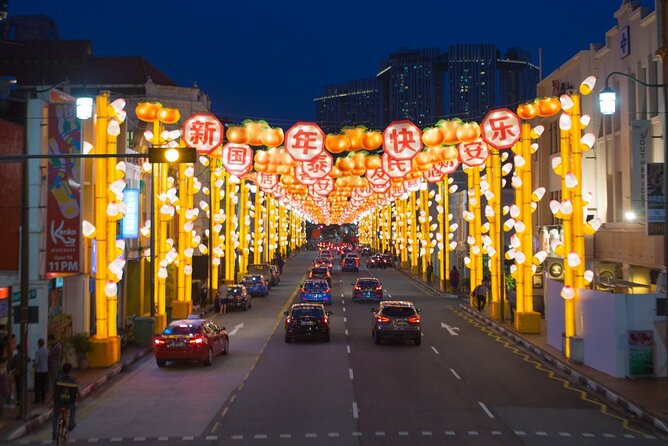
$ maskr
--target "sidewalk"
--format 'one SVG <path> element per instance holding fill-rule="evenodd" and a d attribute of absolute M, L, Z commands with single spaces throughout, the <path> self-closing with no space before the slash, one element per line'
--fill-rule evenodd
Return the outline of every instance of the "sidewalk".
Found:
<path fill-rule="evenodd" d="M 23 420 L 16 419 L 19 413 L 19 408 L 5 406 L 0 423 L 0 439 L 4 442 L 15 440 L 40 427 L 51 419 L 52 405 L 47 395 L 47 403 L 39 404 L 34 404 L 34 391 L 28 391 L 28 403 L 27 418 Z M 108 382 L 151 351 L 150 347 L 132 346 L 122 353 L 119 363 L 107 368 L 90 368 L 82 370 L 76 369 L 71 373 L 79 380 L 80 397 L 79 401 L 83 400 L 92 393 L 107 386 Z"/>
<path fill-rule="evenodd" d="M 459 307 L 477 319 L 513 342 L 529 350 L 544 361 L 549 363 L 567 375 L 573 381 L 587 388 L 590 392 L 594 393 L 629 412 L 632 416 L 650 423 L 664 433 L 668 433 L 668 378 L 639 379 L 635 380 L 622 378 L 616 378 L 582 364 L 571 363 L 560 351 L 547 343 L 547 332 L 544 319 L 540 334 L 526 334 L 516 332 L 513 325 L 510 321 L 501 322 L 492 320 L 489 313 L 489 305 L 482 314 L 468 304 L 468 295 L 460 295 L 462 302 Z M 431 288 L 440 295 L 445 294 L 404 270 L 400 270 L 404 275 L 422 286 Z"/>

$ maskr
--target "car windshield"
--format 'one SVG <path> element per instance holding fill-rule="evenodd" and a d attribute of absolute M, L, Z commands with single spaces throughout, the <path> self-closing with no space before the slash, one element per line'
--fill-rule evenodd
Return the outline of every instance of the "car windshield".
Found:
<path fill-rule="evenodd" d="M 322 281 L 317 281 L 319 282 L 306 282 L 304 285 L 304 289 L 308 291 L 314 290 L 321 291 L 319 290 L 324 290 L 328 287 L 327 283 Z"/>
<path fill-rule="evenodd" d="M 163 332 L 164 335 L 188 335 L 200 333 L 199 332 L 200 325 L 184 324 L 170 324 Z"/>
<path fill-rule="evenodd" d="M 235 287 L 233 288 L 229 288 L 228 290 L 228 294 L 231 295 L 240 295 L 244 293 L 240 287 Z"/>
<path fill-rule="evenodd" d="M 326 268 L 313 268 L 311 272 L 314 275 L 326 275 L 328 272 Z"/>
<path fill-rule="evenodd" d="M 262 277 L 257 275 L 253 276 L 249 275 L 247 276 L 243 276 L 242 282 L 260 282 L 262 281 Z"/>
<path fill-rule="evenodd" d="M 359 280 L 357 284 L 358 286 L 367 287 L 374 287 L 379 285 L 379 282 L 375 280 Z"/>
<path fill-rule="evenodd" d="M 346 258 L 344 261 L 344 262 L 349 263 L 356 263 L 357 258 Z"/>
<path fill-rule="evenodd" d="M 416 313 L 412 308 L 408 307 L 386 307 L 382 309 L 382 314 L 389 317 L 408 317 L 412 316 Z"/>
<path fill-rule="evenodd" d="M 323 310 L 319 308 L 311 307 L 306 308 L 296 308 L 292 310 L 292 317 L 323 317 Z"/>
<path fill-rule="evenodd" d="M 247 270 L 248 272 L 253 273 L 262 273 L 266 271 L 269 267 L 268 265 L 248 265 Z"/>

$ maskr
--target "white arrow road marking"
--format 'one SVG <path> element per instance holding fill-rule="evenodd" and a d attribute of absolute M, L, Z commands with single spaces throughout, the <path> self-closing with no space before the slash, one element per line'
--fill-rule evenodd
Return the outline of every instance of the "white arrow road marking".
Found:
<path fill-rule="evenodd" d="M 244 323 L 240 323 L 240 324 L 235 325 L 233 329 L 228 333 L 229 336 L 233 336 L 236 335 L 239 330 L 240 329 L 244 327 Z"/>
<path fill-rule="evenodd" d="M 441 327 L 446 329 L 446 330 L 451 334 L 449 335 L 458 336 L 458 333 L 459 327 L 450 326 L 442 322 L 441 323 Z"/>

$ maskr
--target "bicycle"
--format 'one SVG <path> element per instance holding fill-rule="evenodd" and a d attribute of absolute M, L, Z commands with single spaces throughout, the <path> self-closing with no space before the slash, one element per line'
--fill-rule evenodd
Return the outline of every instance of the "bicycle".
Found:
<path fill-rule="evenodd" d="M 57 424 L 56 437 L 56 445 L 61 446 L 66 444 L 68 440 L 69 431 L 68 427 L 69 417 L 69 408 L 65 407 L 59 407 L 59 412 Z"/>

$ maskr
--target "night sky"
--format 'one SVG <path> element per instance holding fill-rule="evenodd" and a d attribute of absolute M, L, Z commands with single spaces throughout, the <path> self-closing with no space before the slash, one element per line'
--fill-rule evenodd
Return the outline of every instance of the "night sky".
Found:
<path fill-rule="evenodd" d="M 606 31 L 615 25 L 614 13 L 623 0 L 499 0 L 455 1 L 339 0 L 330 2 L 308 1 L 146 0 L 142 1 L 54 0 L 10 0 L 9 15 L 45 15 L 55 19 L 61 39 L 89 39 L 95 56 L 142 56 L 182 86 L 191 86 L 194 82 L 212 98 L 212 110 L 239 122 L 247 118 L 263 118 L 275 125 L 287 125 L 297 120 L 313 120 L 315 115 L 313 98 L 321 95 L 325 85 L 372 77 L 377 73 L 380 62 L 393 52 L 403 48 L 411 49 L 435 47 L 445 51 L 450 43 L 493 43 L 503 52 L 511 46 L 529 50 L 535 64 L 542 47 L 544 75 L 548 74 L 592 42 L 604 43 Z M 642 0 L 641 4 L 654 8 L 654 0 Z"/>

